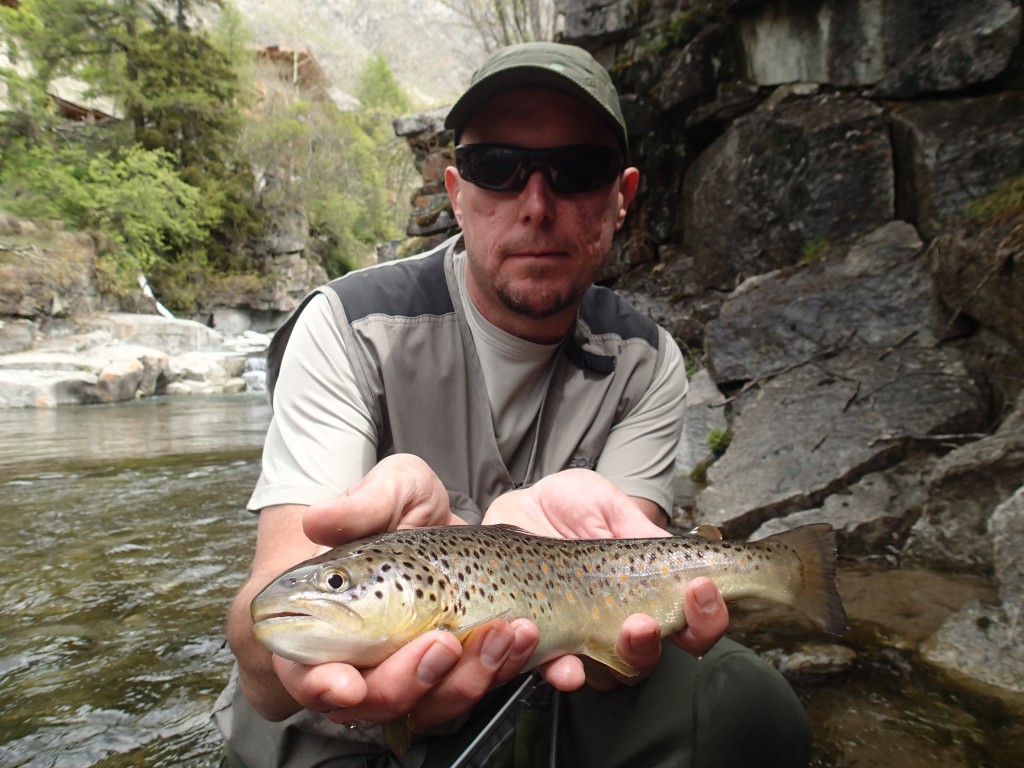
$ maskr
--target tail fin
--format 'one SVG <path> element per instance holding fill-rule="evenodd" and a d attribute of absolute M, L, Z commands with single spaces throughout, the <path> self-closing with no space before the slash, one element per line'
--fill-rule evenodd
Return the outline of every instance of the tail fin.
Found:
<path fill-rule="evenodd" d="M 801 563 L 802 584 L 797 586 L 794 607 L 802 611 L 816 624 L 832 634 L 842 635 L 847 625 L 846 614 L 836 584 L 836 549 L 835 534 L 831 526 L 826 523 L 805 525 L 767 537 L 750 545 L 759 548 L 769 544 L 784 547 L 795 555 Z"/>

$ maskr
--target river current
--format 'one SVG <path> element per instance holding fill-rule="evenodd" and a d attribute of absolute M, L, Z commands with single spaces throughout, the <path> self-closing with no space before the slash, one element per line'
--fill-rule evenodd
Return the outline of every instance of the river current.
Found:
<path fill-rule="evenodd" d="M 252 553 L 256 519 L 243 508 L 259 472 L 260 449 L 270 414 L 264 395 L 148 399 L 120 405 L 0 411 L 0 617 L 0 766 L 42 768 L 149 766 L 215 766 L 219 761 L 220 739 L 209 718 L 210 709 L 229 672 L 232 658 L 224 645 L 223 623 L 227 604 L 245 576 Z"/>

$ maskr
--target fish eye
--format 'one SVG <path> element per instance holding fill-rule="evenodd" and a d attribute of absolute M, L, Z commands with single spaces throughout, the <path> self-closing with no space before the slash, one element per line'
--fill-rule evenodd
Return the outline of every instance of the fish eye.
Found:
<path fill-rule="evenodd" d="M 334 590 L 339 590 L 343 588 L 347 585 L 347 578 L 341 573 L 337 571 L 332 571 L 325 575 L 324 582 L 328 587 Z"/>

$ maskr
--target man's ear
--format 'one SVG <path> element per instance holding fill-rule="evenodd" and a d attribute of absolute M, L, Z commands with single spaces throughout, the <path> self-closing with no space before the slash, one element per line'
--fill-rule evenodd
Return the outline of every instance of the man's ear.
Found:
<path fill-rule="evenodd" d="M 615 228 L 617 232 L 623 226 L 628 209 L 637 192 L 640 178 L 639 171 L 636 167 L 627 167 L 623 172 L 619 182 L 619 187 L 618 191 L 619 199 L 619 207 L 616 218 Z"/>
<path fill-rule="evenodd" d="M 460 197 L 461 191 L 462 180 L 454 166 L 450 165 L 445 170 L 445 185 L 457 223 L 462 228 L 462 214 Z"/>

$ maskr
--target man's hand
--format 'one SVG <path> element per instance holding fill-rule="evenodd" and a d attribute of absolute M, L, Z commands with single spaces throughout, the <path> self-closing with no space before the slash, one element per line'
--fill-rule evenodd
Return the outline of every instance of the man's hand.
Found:
<path fill-rule="evenodd" d="M 669 535 L 652 521 L 633 500 L 605 478 L 589 470 L 573 469 L 548 476 L 528 488 L 504 494 L 493 503 L 484 516 L 484 524 L 512 524 L 538 535 L 568 538 L 643 538 Z M 616 652 L 622 660 L 640 670 L 638 678 L 624 679 L 600 665 L 587 663 L 577 656 L 563 656 L 544 665 L 544 678 L 559 690 L 572 691 L 587 683 L 601 689 L 641 679 L 654 669 L 661 656 L 661 632 L 657 621 L 643 614 L 634 614 L 623 623 L 616 645 Z M 689 583 L 684 596 L 684 611 L 688 626 L 668 639 L 697 657 L 706 653 L 724 633 L 728 625 L 728 610 L 716 586 L 708 578 L 698 578 Z"/>
<path fill-rule="evenodd" d="M 421 459 L 405 454 L 383 459 L 359 482 L 337 497 L 307 507 L 289 506 L 262 511 L 252 577 L 235 600 L 229 620 L 229 636 L 239 664 L 243 688 L 255 708 L 267 719 L 283 719 L 302 707 L 324 713 L 339 723 L 386 721 L 410 713 L 417 730 L 456 717 L 471 708 L 487 691 L 517 676 L 539 642 L 537 628 L 526 619 L 509 623 L 498 619 L 476 629 L 463 645 L 450 633 L 436 630 L 415 639 L 373 669 L 359 669 L 344 663 L 305 665 L 274 656 L 256 642 L 252 635 L 248 606 L 255 593 L 278 573 L 330 546 L 387 530 L 465 523 L 450 512 L 447 493 L 438 478 Z"/>
<path fill-rule="evenodd" d="M 398 529 L 460 524 L 466 523 L 452 513 L 447 492 L 440 480 L 423 460 L 410 454 L 397 454 L 384 458 L 358 482 L 336 497 L 313 503 L 303 517 L 303 529 L 310 540 L 329 547 L 337 546 L 367 535 Z"/>
<path fill-rule="evenodd" d="M 418 731 L 456 717 L 468 710 L 491 689 L 515 677 L 532 654 L 538 640 L 537 628 L 529 621 L 518 620 L 511 623 L 495 620 L 475 630 L 463 646 L 450 632 L 432 631 L 415 639 L 373 669 L 358 670 L 346 664 L 332 663 L 309 666 L 274 657 L 274 669 L 284 686 L 303 707 L 325 714 L 337 723 L 380 722 L 411 714 L 413 727 Z"/>

